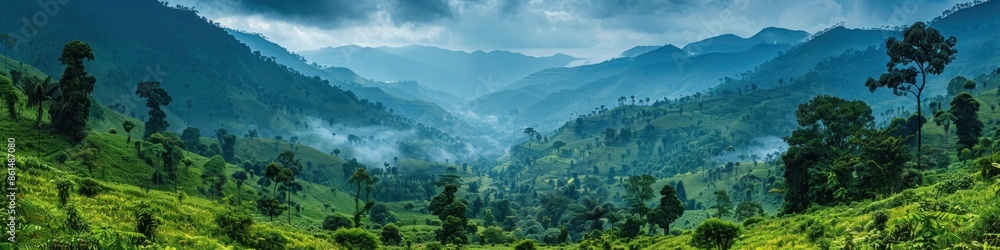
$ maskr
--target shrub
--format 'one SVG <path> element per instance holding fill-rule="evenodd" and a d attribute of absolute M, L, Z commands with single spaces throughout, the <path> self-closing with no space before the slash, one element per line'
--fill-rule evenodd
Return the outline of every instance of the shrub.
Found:
<path fill-rule="evenodd" d="M 108 133 L 111 134 L 117 134 L 117 130 L 113 128 L 112 128 L 110 129 L 109 129 Z"/>
<path fill-rule="evenodd" d="M 974 180 L 970 177 L 966 176 L 960 176 L 960 177 L 949 179 L 934 187 L 939 193 L 946 194 L 952 194 L 959 190 L 971 189 L 974 184 Z"/>
<path fill-rule="evenodd" d="M 986 243 L 991 246 L 996 246 L 1000 245 L 1000 209 L 996 208 L 988 208 L 977 218 L 971 231 L 975 235 L 971 236 L 978 241 Z"/>
<path fill-rule="evenodd" d="M 994 155 L 983 157 L 975 160 L 973 164 L 979 168 L 981 173 L 982 177 L 986 179 L 991 179 L 996 176 L 1000 174 L 1000 167 L 993 166 L 993 163 L 1000 163 L 1000 154 L 994 154 Z"/>
<path fill-rule="evenodd" d="M 160 221 L 155 215 L 157 212 L 157 208 L 145 202 L 140 202 L 134 209 L 134 214 L 136 217 L 136 227 L 137 231 L 145 236 L 148 241 L 155 242 L 158 228 Z"/>
<path fill-rule="evenodd" d="M 747 219 L 742 222 L 743 227 L 748 227 L 755 224 L 765 221 L 765 218 L 758 216 L 754 216 L 756 217 L 751 217 Z"/>
<path fill-rule="evenodd" d="M 266 230 L 255 234 L 254 241 L 251 242 L 251 247 L 254 248 L 264 250 L 282 250 L 287 248 L 285 246 L 288 242 L 284 235 L 277 231 L 271 230 Z"/>
<path fill-rule="evenodd" d="M 426 244 L 424 248 L 426 250 L 443 250 L 444 248 L 444 247 L 441 243 L 437 242 L 431 242 L 427 244 Z"/>
<path fill-rule="evenodd" d="M 33 172 L 39 170 L 43 170 L 49 168 L 44 163 L 39 160 L 35 158 L 29 158 L 31 157 L 24 159 L 22 163 L 17 167 L 19 167 L 27 172 Z"/>
<path fill-rule="evenodd" d="M 529 239 L 526 239 L 521 241 L 517 244 L 514 247 L 515 250 L 533 250 L 537 249 L 534 241 Z"/>
<path fill-rule="evenodd" d="M 322 227 L 323 229 L 328 230 L 334 231 L 341 228 L 350 228 L 354 227 L 353 222 L 351 219 L 339 214 L 333 214 L 335 215 L 330 215 L 325 218 Z"/>
<path fill-rule="evenodd" d="M 89 223 L 85 221 L 85 219 L 80 216 L 78 211 L 73 207 L 71 206 L 67 208 L 67 214 L 66 227 L 71 230 L 77 232 L 89 232 Z"/>
<path fill-rule="evenodd" d="M 386 245 L 396 245 L 400 244 L 403 240 L 402 236 L 400 233 L 399 229 L 396 225 L 392 223 L 388 223 L 388 224 L 382 227 L 380 234 L 381 242 Z"/>
<path fill-rule="evenodd" d="M 371 221 L 380 224 L 385 225 L 385 224 L 397 222 L 398 220 L 395 213 L 391 212 L 385 204 L 381 203 L 376 203 L 371 209 L 369 213 Z"/>
<path fill-rule="evenodd" d="M 65 206 L 67 202 L 71 192 L 73 184 L 70 181 L 66 180 L 61 180 L 56 183 L 56 188 L 57 186 L 59 200 L 61 205 Z"/>
<path fill-rule="evenodd" d="M 338 244 L 348 249 L 355 249 L 359 250 L 370 249 L 378 249 L 380 246 L 379 238 L 374 234 L 365 230 L 357 228 L 345 229 L 342 228 L 335 231 L 333 235 L 333 240 Z"/>
<path fill-rule="evenodd" d="M 230 210 L 216 215 L 215 221 L 224 235 L 228 236 L 231 239 L 242 244 L 249 245 L 251 238 L 250 232 L 253 225 L 253 220 L 251 216 L 245 213 Z"/>
<path fill-rule="evenodd" d="M 85 178 L 80 181 L 78 191 L 80 194 L 88 197 L 92 197 L 97 195 L 105 190 L 104 186 L 95 180 L 91 178 Z"/>
<path fill-rule="evenodd" d="M 887 213 L 883 211 L 877 211 L 873 213 L 872 217 L 873 229 L 875 229 L 881 231 L 885 230 L 886 226 L 887 221 L 888 222 L 889 218 L 888 213 Z"/>
<path fill-rule="evenodd" d="M 715 218 L 711 218 L 706 220 L 696 228 L 694 234 L 691 239 L 691 245 L 702 248 L 707 248 L 730 249 L 735 242 L 735 240 L 740 234 L 740 227 L 734 223 Z"/>
<path fill-rule="evenodd" d="M 825 238 L 828 227 L 827 225 L 821 222 L 811 218 L 806 220 L 806 221 L 799 225 L 799 231 L 805 232 L 808 240 L 814 243 L 818 243 L 820 240 Z"/>

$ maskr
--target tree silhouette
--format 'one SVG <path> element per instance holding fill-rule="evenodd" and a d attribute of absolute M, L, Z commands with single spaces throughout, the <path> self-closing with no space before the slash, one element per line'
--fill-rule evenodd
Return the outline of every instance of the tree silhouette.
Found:
<path fill-rule="evenodd" d="M 534 137 L 535 133 L 536 135 L 537 133 L 534 128 L 530 127 L 528 127 L 523 130 L 523 133 L 528 135 L 529 141 L 531 141 Z"/>
<path fill-rule="evenodd" d="M 166 91 L 160 87 L 160 83 L 155 81 L 150 81 L 148 82 L 140 82 L 138 85 L 135 93 L 141 97 L 147 99 L 146 106 L 151 109 L 148 113 L 150 117 L 145 123 L 144 138 L 149 138 L 149 136 L 155 133 L 160 133 L 165 131 L 169 124 L 165 119 L 167 115 L 159 108 L 172 102 L 172 99 Z"/>
<path fill-rule="evenodd" d="M 957 40 L 954 36 L 946 38 L 937 30 L 921 22 L 916 22 L 904 31 L 903 40 L 899 40 L 894 37 L 890 37 L 885 40 L 886 49 L 890 60 L 887 64 L 888 72 L 881 75 L 878 80 L 871 77 L 867 79 L 865 84 L 872 92 L 881 87 L 892 89 L 894 94 L 901 97 L 911 93 L 916 98 L 917 114 L 923 117 L 921 101 L 923 91 L 926 86 L 926 75 L 937 75 L 942 73 L 946 65 L 951 63 L 955 58 L 956 51 L 955 47 Z M 922 124 L 919 124 L 917 132 L 917 159 L 918 169 L 921 165 L 922 149 Z"/>
<path fill-rule="evenodd" d="M 362 167 L 356 169 L 349 179 L 349 183 L 356 185 L 356 195 L 354 196 L 355 206 L 355 213 L 353 219 L 355 227 L 359 228 L 362 226 L 361 221 L 362 217 L 370 210 L 374 203 L 371 199 L 371 195 L 373 180 L 366 170 Z M 362 207 L 361 200 L 361 193 L 363 189 L 366 191 L 365 199 L 365 203 Z"/>
<path fill-rule="evenodd" d="M 649 222 L 663 229 L 665 234 L 669 234 L 669 228 L 671 223 L 672 223 L 684 213 L 684 207 L 682 201 L 678 198 L 674 188 L 669 185 L 664 185 L 660 192 L 661 196 L 660 202 L 647 216 Z"/>
<path fill-rule="evenodd" d="M 128 120 L 125 120 L 122 125 L 127 134 L 127 143 L 130 143 L 131 141 L 131 132 L 133 128 L 134 130 L 135 125 L 132 121 Z"/>
<path fill-rule="evenodd" d="M 983 122 L 979 119 L 977 113 L 980 108 L 980 104 L 970 93 L 964 92 L 955 96 L 951 102 L 951 109 L 948 111 L 953 114 L 956 118 L 954 122 L 956 126 L 956 133 L 958 137 L 959 152 L 966 148 L 971 150 L 973 146 L 977 143 L 982 132 L 984 126 Z"/>
<path fill-rule="evenodd" d="M 938 110 L 935 114 L 934 121 L 936 125 L 943 127 L 945 134 L 944 132 L 943 136 L 945 140 L 945 144 L 948 145 L 948 136 L 950 132 L 950 127 L 952 123 L 954 123 L 957 118 L 950 111 L 946 110 Z"/>
<path fill-rule="evenodd" d="M 73 41 L 66 44 L 59 59 L 62 64 L 67 66 L 58 84 L 62 94 L 50 107 L 49 111 L 52 118 L 52 124 L 56 131 L 71 138 L 75 142 L 82 140 L 86 135 L 85 131 L 90 105 L 90 94 L 93 90 L 97 79 L 86 72 L 83 63 L 84 59 L 94 61 L 94 53 L 88 44 L 78 41 Z"/>

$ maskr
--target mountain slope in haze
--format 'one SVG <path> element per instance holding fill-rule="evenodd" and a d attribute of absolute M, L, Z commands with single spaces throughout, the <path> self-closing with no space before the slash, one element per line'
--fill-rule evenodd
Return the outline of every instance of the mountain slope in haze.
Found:
<path fill-rule="evenodd" d="M 405 81 L 415 81 L 425 86 L 457 96 L 478 96 L 503 86 L 532 72 L 547 68 L 563 66 L 576 59 L 562 54 L 548 57 L 531 57 L 516 53 L 501 51 L 486 52 L 478 51 L 471 53 L 447 50 L 433 47 L 413 45 L 399 48 L 385 47 L 373 48 L 350 45 L 333 48 L 331 47 L 300 53 L 308 60 L 323 65 L 349 68 L 365 76 L 376 80 L 388 82 Z"/>
<path fill-rule="evenodd" d="M 643 54 L 661 47 L 662 46 L 636 46 L 634 47 L 622 52 L 619 57 L 634 57 Z"/>
<path fill-rule="evenodd" d="M 199 127 L 204 134 L 222 127 L 234 134 L 245 134 L 255 129 L 260 137 L 291 137 L 293 132 L 316 129 L 324 126 L 375 127 L 417 132 L 413 139 L 421 149 L 427 149 L 432 145 L 448 144 L 447 148 L 463 148 L 468 145 L 435 128 L 415 121 L 422 119 L 457 127 L 464 126 L 441 109 L 430 103 L 411 105 L 409 101 L 392 106 L 365 98 L 366 92 L 345 90 L 317 76 L 308 77 L 270 58 L 255 54 L 245 45 L 217 25 L 213 25 L 190 10 L 168 7 L 154 0 L 125 1 L 117 0 L 101 0 L 85 2 L 71 2 L 62 6 L 58 14 L 12 57 L 32 64 L 46 73 L 57 74 L 64 70 L 57 60 L 65 43 L 78 39 L 91 45 L 96 60 L 86 63 L 87 71 L 97 77 L 94 99 L 125 114 L 142 119 L 148 110 L 135 93 L 136 85 L 142 81 L 159 81 L 174 101 L 163 108 L 169 120 L 168 131 L 179 133 L 188 126 Z M 0 10 L 0 15 L 15 16 L 19 13 L 33 13 L 38 7 L 35 3 L 15 2 Z M 20 30 L 19 24 L 5 22 L 0 25 L 0 33 Z M 412 107 L 419 119 L 410 119 L 397 114 L 406 113 Z M 416 155 L 400 155 L 400 157 L 424 157 L 429 153 L 415 149 Z M 372 87 L 358 89 L 377 93 L 382 91 Z"/>
<path fill-rule="evenodd" d="M 225 30 L 255 51 L 259 51 L 264 57 L 272 57 L 280 64 L 285 65 L 307 76 L 318 76 L 346 90 L 350 90 L 359 95 L 381 103 L 388 108 L 396 110 L 401 114 L 418 122 L 430 125 L 451 132 L 455 122 L 442 122 L 448 115 L 442 108 L 451 108 L 459 104 L 458 98 L 443 92 L 432 90 L 422 85 L 410 82 L 400 83 L 390 83 L 370 80 L 358 75 L 350 69 L 337 67 L 326 67 L 316 64 L 307 64 L 305 58 L 290 51 L 260 36 L 230 29 Z M 435 107 L 428 102 L 436 104 L 441 107 Z M 413 100 L 418 99 L 423 101 Z"/>
<path fill-rule="evenodd" d="M 726 53 L 733 53 L 747 50 L 759 44 L 780 44 L 793 45 L 801 42 L 809 36 L 808 32 L 785 29 L 782 28 L 768 27 L 748 38 L 744 38 L 731 34 L 727 34 L 705 39 L 697 42 L 691 43 L 683 47 L 685 51 L 696 54 L 717 52 Z"/>

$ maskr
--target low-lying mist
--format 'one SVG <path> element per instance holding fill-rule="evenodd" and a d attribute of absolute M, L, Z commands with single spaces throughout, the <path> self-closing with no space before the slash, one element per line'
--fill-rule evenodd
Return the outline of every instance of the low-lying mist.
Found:
<path fill-rule="evenodd" d="M 327 153 L 331 153 L 336 149 L 340 150 L 339 156 L 344 159 L 355 158 L 364 165 L 381 167 L 385 162 L 394 163 L 394 158 L 403 159 L 417 159 L 438 162 L 473 159 L 476 155 L 477 150 L 471 145 L 463 142 L 459 145 L 440 145 L 420 137 L 418 129 L 400 130 L 383 126 L 352 127 L 341 124 L 328 125 L 323 120 L 313 117 L 307 118 L 309 129 L 292 132 L 292 135 L 297 136 L 298 142 L 312 147 Z"/>

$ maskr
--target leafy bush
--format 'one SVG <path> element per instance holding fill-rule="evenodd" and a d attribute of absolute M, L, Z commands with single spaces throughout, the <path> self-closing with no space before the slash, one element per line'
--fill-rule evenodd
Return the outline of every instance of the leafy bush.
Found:
<path fill-rule="evenodd" d="M 78 191 L 80 194 L 88 197 L 92 197 L 102 192 L 106 189 L 102 184 L 91 178 L 85 178 L 80 181 Z"/>
<path fill-rule="evenodd" d="M 756 217 L 751 217 L 747 219 L 742 222 L 743 227 L 748 227 L 755 224 L 762 222 L 766 220 L 765 218 L 758 216 L 754 216 Z"/>
<path fill-rule="evenodd" d="M 242 244 L 249 245 L 252 237 L 251 234 L 251 229 L 253 225 L 253 220 L 251 216 L 245 213 L 230 210 L 216 215 L 215 221 L 224 235 L 228 236 L 231 239 Z"/>
<path fill-rule="evenodd" d="M 56 186 L 58 191 L 58 195 L 61 206 L 65 206 L 67 202 L 71 192 L 73 184 L 68 180 L 61 180 L 57 181 Z"/>
<path fill-rule="evenodd" d="M 395 213 L 391 212 L 385 204 L 381 203 L 376 203 L 371 209 L 369 213 L 371 221 L 380 224 L 384 225 L 390 223 L 394 223 L 398 221 Z"/>
<path fill-rule="evenodd" d="M 402 236 L 400 233 L 399 229 L 396 225 L 392 223 L 388 223 L 388 224 L 382 227 L 380 234 L 381 242 L 386 245 L 396 245 L 400 244 L 403 240 Z"/>
<path fill-rule="evenodd" d="M 970 177 L 966 176 L 961 176 L 956 178 L 947 180 L 934 187 L 939 193 L 944 194 L 952 194 L 959 190 L 971 189 L 974 184 L 974 180 Z"/>
<path fill-rule="evenodd" d="M 735 242 L 735 240 L 740 234 L 740 226 L 728 221 L 721 220 L 716 218 L 711 218 L 706 220 L 696 228 L 694 234 L 691 239 L 690 244 L 696 247 L 707 248 L 730 249 Z"/>
<path fill-rule="evenodd" d="M 24 159 L 22 163 L 18 166 L 21 170 L 23 170 L 27 172 L 32 172 L 40 170 L 44 170 L 48 168 L 48 166 L 36 158 L 31 157 L 27 157 L 29 158 Z"/>
<path fill-rule="evenodd" d="M 71 206 L 67 208 L 67 212 L 66 227 L 71 230 L 77 232 L 88 232 L 90 228 L 88 223 L 85 219 L 81 217 L 79 213 L 76 208 Z"/>
<path fill-rule="evenodd" d="M 255 234 L 254 241 L 251 242 L 250 247 L 263 250 L 281 250 L 286 249 L 286 245 L 289 242 L 281 232 L 272 230 L 266 230 Z"/>
<path fill-rule="evenodd" d="M 529 239 L 526 239 L 521 241 L 517 244 L 514 247 L 515 250 L 533 250 L 537 249 L 534 241 Z"/>
<path fill-rule="evenodd" d="M 873 229 L 875 229 L 881 231 L 885 230 L 886 226 L 887 221 L 888 222 L 889 218 L 888 213 L 887 213 L 883 211 L 876 211 L 872 216 Z"/>
<path fill-rule="evenodd" d="M 137 231 L 145 236 L 148 241 L 155 242 L 157 238 L 156 239 L 159 223 L 160 225 L 160 219 L 156 218 L 157 208 L 146 202 L 140 202 L 134 209 L 134 214 L 136 218 L 136 227 Z"/>
<path fill-rule="evenodd" d="M 971 231 L 973 233 L 972 238 L 985 243 L 989 243 L 988 246 L 996 246 L 1000 245 L 1000 208 L 992 207 L 982 212 L 976 220 Z"/>
<path fill-rule="evenodd" d="M 987 179 L 991 179 L 1000 174 L 1000 167 L 994 166 L 993 163 L 1000 163 L 1000 154 L 994 154 L 994 155 L 983 157 L 978 159 L 973 162 L 974 166 L 977 166 L 979 169 L 983 178 Z"/>
<path fill-rule="evenodd" d="M 812 242 L 817 243 L 822 239 L 825 239 L 827 230 L 829 226 L 821 222 L 811 218 L 806 220 L 806 221 L 799 225 L 799 231 L 806 232 L 807 239 Z"/>
<path fill-rule="evenodd" d="M 437 242 L 431 242 L 427 244 L 426 244 L 424 248 L 426 250 L 443 250 L 444 248 L 444 247 L 441 243 Z"/>
<path fill-rule="evenodd" d="M 350 228 L 354 227 L 353 222 L 351 219 L 339 214 L 333 214 L 335 215 L 330 215 L 325 218 L 323 223 L 322 228 L 326 230 L 330 230 L 334 231 L 341 228 Z"/>
<path fill-rule="evenodd" d="M 356 249 L 360 250 L 367 249 L 378 249 L 380 246 L 379 238 L 374 234 L 365 230 L 357 228 L 345 229 L 342 228 L 335 231 L 333 235 L 333 240 L 338 244 L 348 249 Z"/>

